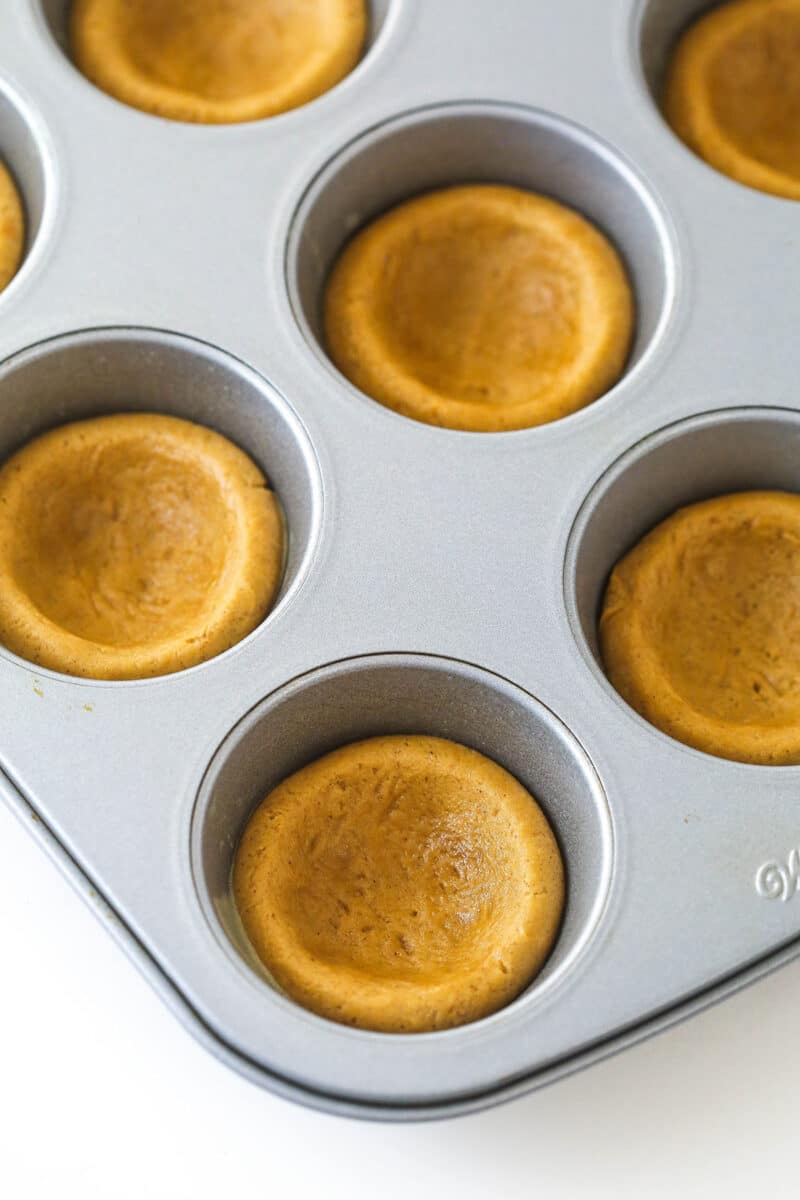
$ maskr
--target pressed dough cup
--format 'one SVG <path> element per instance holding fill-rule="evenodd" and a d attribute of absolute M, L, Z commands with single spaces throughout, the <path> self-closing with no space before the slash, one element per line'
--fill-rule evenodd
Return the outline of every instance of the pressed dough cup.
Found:
<path fill-rule="evenodd" d="M 234 645 L 261 621 L 274 599 L 282 574 L 283 532 L 280 508 L 257 466 L 231 442 L 211 430 L 177 418 L 150 414 L 121 414 L 59 427 L 26 445 L 0 468 L 0 642 L 30 662 L 73 675 L 106 679 L 129 679 L 170 673 L 199 663 Z"/>
<path fill-rule="evenodd" d="M 649 533 L 613 568 L 599 625 L 602 656 L 609 679 L 627 702 L 656 727 L 687 744 L 717 756 L 755 764 L 800 764 L 800 496 L 779 492 L 744 492 L 712 499 L 680 510 Z"/>
<path fill-rule="evenodd" d="M 325 295 L 325 333 L 330 357 L 346 377 L 370 397 L 403 414 L 431 424 L 476 431 L 510 430 L 549 422 L 585 406 L 607 391 L 621 375 L 631 344 L 634 317 L 631 288 L 617 252 L 595 227 L 574 211 L 543 196 L 505 186 L 471 185 L 432 192 L 403 203 L 357 233 L 334 265 Z"/>
<path fill-rule="evenodd" d="M 491 1013 L 512 1000 L 536 974 L 549 953 L 559 928 L 564 898 L 563 866 L 554 834 L 536 801 L 508 772 L 479 753 L 443 739 L 424 736 L 387 736 L 345 746 L 297 772 L 276 787 L 251 816 L 237 851 L 233 880 L 236 906 L 253 947 L 278 984 L 299 1003 L 330 1020 L 384 1032 L 422 1032 L 460 1025 Z"/>
<path fill-rule="evenodd" d="M 334 87 L 355 65 L 363 49 L 367 28 L 366 0 L 362 0 L 208 0 L 73 0 L 70 29 L 73 58 L 83 73 L 101 89 L 133 107 L 176 120 L 203 123 L 230 123 L 256 120 L 296 108 Z"/>
<path fill-rule="evenodd" d="M 18 270 L 23 254 L 25 231 L 24 212 L 20 196 L 12 178 L 6 167 L 0 162 L 0 292 L 4 289 Z"/>
<path fill-rule="evenodd" d="M 673 129 L 697 154 L 721 172 L 750 187 L 790 199 L 800 199 L 800 0 L 736 0 L 716 8 L 689 27 L 679 42 L 669 66 L 664 96 L 664 112 Z"/>

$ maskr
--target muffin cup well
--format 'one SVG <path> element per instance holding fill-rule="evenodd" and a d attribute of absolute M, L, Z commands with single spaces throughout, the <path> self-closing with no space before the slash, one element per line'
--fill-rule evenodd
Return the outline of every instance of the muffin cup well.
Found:
<path fill-rule="evenodd" d="M 10 89 L 0 79 L 0 159 L 6 166 L 18 191 L 23 206 L 25 222 L 23 254 L 17 273 L 6 287 L 10 287 L 23 269 L 33 250 L 42 240 L 55 204 L 55 185 L 48 148 L 43 142 L 43 134 L 36 121 Z"/>
<path fill-rule="evenodd" d="M 336 662 L 298 678 L 267 697 L 232 730 L 214 756 L 200 790 L 192 821 L 191 848 L 194 882 L 206 917 L 221 943 L 274 987 L 246 938 L 231 898 L 231 871 L 237 845 L 251 813 L 272 788 L 295 771 L 336 748 L 375 735 L 420 733 L 447 738 L 474 748 L 510 771 L 539 802 L 559 841 L 567 875 L 567 897 L 561 930 L 547 963 L 515 1005 L 536 994 L 567 971 L 593 933 L 602 911 L 610 880 L 613 855 L 613 830 L 603 789 L 585 752 L 557 717 L 531 696 L 499 677 L 468 664 L 431 656 L 382 654 Z M 488 1020 L 502 1019 L 503 1010 Z"/>
<path fill-rule="evenodd" d="M 579 211 L 608 236 L 623 258 L 633 285 L 636 307 L 636 335 L 626 371 L 638 363 L 656 339 L 670 310 L 674 283 L 673 245 L 659 206 L 635 171 L 614 151 L 590 133 L 552 114 L 500 103 L 451 103 L 407 112 L 363 134 L 338 153 L 311 182 L 295 213 L 288 240 L 286 260 L 287 283 L 296 319 L 313 349 L 335 370 L 327 355 L 322 326 L 323 295 L 329 272 L 344 244 L 356 231 L 384 211 L 419 193 L 458 184 L 499 183 L 543 193 Z"/>
<path fill-rule="evenodd" d="M 285 400 L 261 377 L 236 359 L 211 346 L 180 335 L 144 329 L 107 328 L 63 335 L 20 352 L 0 366 L 0 462 L 44 431 L 84 418 L 123 412 L 157 412 L 179 417 L 213 428 L 245 451 L 260 467 L 282 506 L 287 528 L 287 553 L 281 586 L 271 612 L 299 585 L 313 553 L 320 522 L 321 486 L 316 457 L 303 428 Z"/>
<path fill-rule="evenodd" d="M 611 687 L 603 672 L 598 642 L 597 625 L 606 585 L 614 565 L 654 526 L 681 507 L 727 493 L 754 490 L 800 491 L 800 413 L 778 408 L 743 408 L 713 411 L 670 425 L 640 442 L 614 463 L 592 488 L 577 517 L 570 536 L 565 565 L 565 598 L 572 629 L 590 662 L 601 672 L 605 686 Z"/>

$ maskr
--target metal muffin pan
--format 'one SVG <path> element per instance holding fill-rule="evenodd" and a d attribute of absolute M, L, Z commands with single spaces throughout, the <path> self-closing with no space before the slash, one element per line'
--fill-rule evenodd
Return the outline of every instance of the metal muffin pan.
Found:
<path fill-rule="evenodd" d="M 643 531 L 680 504 L 737 487 L 800 487 L 796 258 L 800 208 L 735 184 L 704 165 L 671 135 L 652 100 L 672 37 L 701 4 L 651 0 L 514 0 L 488 14 L 484 0 L 391 0 L 374 6 L 373 40 L 361 65 L 339 87 L 300 110 L 254 124 L 208 128 L 168 122 L 120 105 L 85 81 L 64 54 L 64 0 L 21 0 L 0 10 L 0 149 L 20 182 L 29 215 L 28 259 L 0 300 L 0 457 L 48 426 L 93 413 L 138 408 L 172 412 L 210 424 L 243 446 L 268 473 L 286 509 L 290 540 L 285 588 L 265 622 L 238 646 L 204 665 L 161 679 L 120 683 L 84 681 L 38 670 L 0 649 L 0 789 L 190 1029 L 225 1061 L 271 1090 L 327 1111 L 397 1120 L 464 1113 L 537 1087 L 695 1011 L 800 952 L 800 768 L 764 768 L 717 760 L 670 740 L 625 707 L 597 663 L 595 613 L 610 566 Z M 328 1023 L 288 1001 L 249 957 L 226 890 L 231 857 L 247 813 L 277 779 L 330 747 L 361 736 L 399 730 L 444 734 L 478 747 L 516 773 L 545 806 L 565 852 L 569 897 L 563 930 L 548 966 L 519 999 L 487 1020 L 438 1034 L 382 1036 Z M 636 343 L 624 378 L 597 403 L 553 425 L 505 434 L 468 434 L 429 427 L 398 416 L 358 393 L 328 362 L 321 342 L 319 304 L 326 270 L 348 233 L 387 205 L 432 186 L 483 179 L 532 186 L 578 207 L 611 235 L 626 259 L 639 306 Z"/>

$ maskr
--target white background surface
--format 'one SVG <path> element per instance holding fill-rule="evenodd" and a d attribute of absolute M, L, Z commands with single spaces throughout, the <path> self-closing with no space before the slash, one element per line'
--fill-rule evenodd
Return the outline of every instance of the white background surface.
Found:
<path fill-rule="evenodd" d="M 798 1196 L 799 1161 L 800 964 L 793 965 L 689 1023 L 538 1094 L 467 1119 L 412 1126 L 371 1125 L 318 1115 L 277 1099 L 239 1078 L 197 1045 L 173 1018 L 11 813 L 0 807 L 0 912 L 2 916 L 3 969 L 0 978 L 0 1195 L 11 1200 L 88 1200 L 219 1200 L 225 1196 L 389 1200 L 414 1198 L 613 1198 Z"/>

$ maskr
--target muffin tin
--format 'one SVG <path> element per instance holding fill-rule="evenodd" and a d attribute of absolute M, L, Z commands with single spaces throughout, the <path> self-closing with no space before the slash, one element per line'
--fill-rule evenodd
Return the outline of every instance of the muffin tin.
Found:
<path fill-rule="evenodd" d="M 86 682 L 35 669 L 0 649 L 1 790 L 181 1019 L 222 1059 L 273 1091 L 327 1111 L 396 1120 L 465 1113 L 544 1084 L 699 1009 L 800 952 L 800 768 L 762 768 L 714 759 L 668 739 L 624 705 L 598 666 L 596 612 L 610 566 L 642 533 L 680 504 L 732 489 L 800 487 L 796 262 L 800 208 L 735 184 L 698 161 L 668 130 L 652 99 L 671 39 L 703 5 L 677 0 L 512 0 L 489 13 L 483 0 L 374 2 L 372 40 L 362 63 L 339 87 L 304 108 L 266 121 L 222 128 L 171 123 L 125 107 L 98 91 L 71 66 L 63 47 L 65 0 L 22 0 L 0 11 L 0 148 L 24 193 L 30 227 L 27 261 L 0 300 L 0 456 L 57 422 L 121 409 L 165 411 L 210 424 L 245 448 L 266 472 L 285 506 L 291 539 L 283 591 L 266 621 L 233 650 L 173 677 L 126 683 Z M 335 1026 L 299 1008 L 278 992 L 250 958 L 229 899 L 231 853 L 248 812 L 276 781 L 312 758 L 353 738 L 400 731 L 451 736 L 497 759 L 535 793 L 557 831 L 568 871 L 568 903 L 562 933 L 548 965 L 523 996 L 489 1019 L 441 1033 L 391 1037 Z M 388 411 L 351 388 L 326 358 L 319 332 L 320 293 L 328 266 L 348 234 L 387 205 L 426 188 L 480 179 L 538 188 L 582 210 L 614 239 L 630 269 L 639 309 L 636 345 L 621 383 L 589 408 L 552 425 L 506 434 L 469 434 L 428 427 Z"/>

